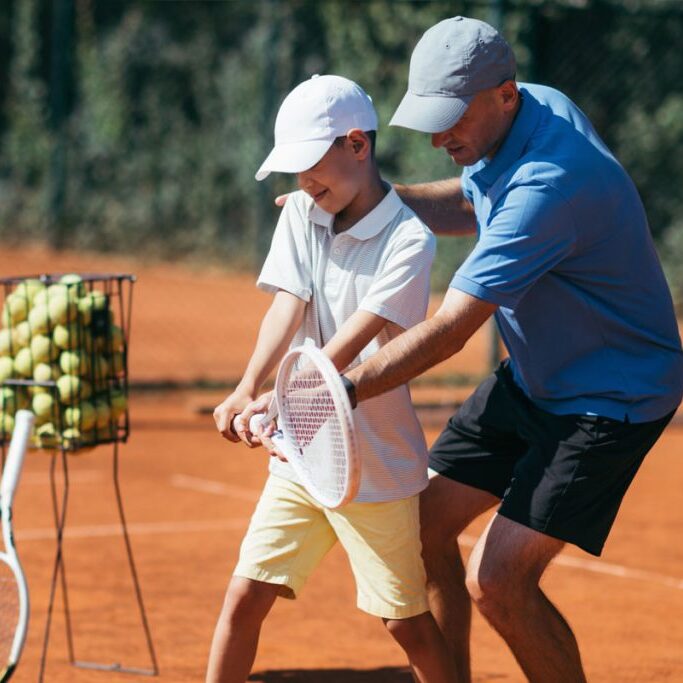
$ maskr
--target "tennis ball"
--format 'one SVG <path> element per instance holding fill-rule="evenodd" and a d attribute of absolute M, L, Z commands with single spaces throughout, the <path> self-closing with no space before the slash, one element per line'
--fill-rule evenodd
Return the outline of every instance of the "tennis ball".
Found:
<path fill-rule="evenodd" d="M 71 274 L 65 274 L 60 278 L 59 283 L 67 286 L 71 296 L 74 300 L 85 295 L 86 293 L 86 286 L 81 276 L 72 272 Z"/>
<path fill-rule="evenodd" d="M 29 278 L 18 283 L 13 293 L 23 296 L 28 299 L 29 303 L 32 305 L 35 297 L 37 293 L 46 288 L 41 281 L 37 279 L 33 279 Z"/>
<path fill-rule="evenodd" d="M 34 308 L 43 306 L 47 307 L 48 301 L 48 291 L 47 287 L 43 287 L 43 288 L 35 293 L 32 300 L 32 304 Z"/>
<path fill-rule="evenodd" d="M 91 349 L 92 343 L 89 331 L 75 323 L 71 323 L 67 325 L 57 325 L 54 330 L 53 335 L 53 339 L 56 345 L 62 349 L 71 350 L 81 347 L 87 350 Z"/>
<path fill-rule="evenodd" d="M 2 317 L 3 324 L 7 327 L 13 326 L 26 319 L 29 313 L 30 305 L 28 298 L 20 294 L 12 293 L 7 297 L 3 306 Z"/>
<path fill-rule="evenodd" d="M 28 315 L 28 320 L 30 331 L 34 334 L 38 333 L 41 334 L 47 333 L 53 326 L 51 322 L 47 304 L 36 304 L 31 310 Z"/>
<path fill-rule="evenodd" d="M 95 426 L 96 430 L 101 430 L 108 426 L 111 418 L 111 412 L 108 403 L 104 399 L 99 399 L 94 402 L 94 406 L 96 415 Z"/>
<path fill-rule="evenodd" d="M 32 408 L 38 423 L 49 422 L 54 421 L 57 415 L 57 408 L 53 396 L 49 393 L 41 393 L 33 397 L 32 404 Z"/>
<path fill-rule="evenodd" d="M 15 371 L 13 359 L 4 355 L 3 357 L 0 357 L 0 383 L 14 376 Z"/>
<path fill-rule="evenodd" d="M 2 435 L 2 439 L 3 441 L 10 438 L 12 432 L 14 427 L 14 417 L 8 413 L 4 412 L 0 412 L 0 432 Z"/>
<path fill-rule="evenodd" d="M 32 338 L 30 345 L 30 349 L 35 363 L 48 363 L 56 359 L 59 355 L 59 348 L 53 343 L 51 338 L 43 335 L 37 335 Z"/>
<path fill-rule="evenodd" d="M 28 402 L 24 393 L 17 388 L 11 387 L 2 387 L 0 390 L 0 411 L 10 414 L 14 414 L 18 410 L 27 407 Z"/>
<path fill-rule="evenodd" d="M 117 376 L 121 375 L 125 372 L 125 368 L 124 355 L 122 352 L 114 352 L 111 356 L 110 360 L 111 366 L 111 371 L 112 375 Z"/>
<path fill-rule="evenodd" d="M 88 356 L 84 353 L 76 351 L 63 351 L 59 358 L 59 364 L 61 369 L 65 374 L 80 375 L 84 375 L 88 374 L 90 367 Z"/>
<path fill-rule="evenodd" d="M 117 421 L 121 415 L 122 415 L 126 412 L 128 405 L 127 396 L 121 391 L 116 390 L 111 392 L 109 401 L 112 421 Z"/>
<path fill-rule="evenodd" d="M 88 324 L 91 320 L 93 310 L 103 310 L 107 308 L 108 302 L 106 295 L 102 292 L 98 290 L 94 290 L 78 300 L 78 309 L 83 319 L 84 323 Z"/>
<path fill-rule="evenodd" d="M 34 368 L 34 361 L 30 348 L 21 348 L 18 352 L 14 360 L 14 368 L 17 374 L 25 378 L 32 376 Z"/>
<path fill-rule="evenodd" d="M 81 433 L 79 429 L 72 427 L 70 427 L 62 431 L 62 439 L 61 439 L 63 447 L 67 449 L 78 449 L 80 445 L 81 439 Z"/>
<path fill-rule="evenodd" d="M 86 432 L 93 428 L 96 422 L 97 415 L 93 404 L 87 401 L 83 401 L 76 405 L 68 407 L 64 413 L 64 421 L 67 426 L 72 427 L 76 427 L 82 432 Z"/>
<path fill-rule="evenodd" d="M 59 439 L 57 431 L 54 424 L 49 422 L 46 422 L 36 427 L 35 432 L 36 441 L 39 446 L 45 448 L 56 448 L 59 444 Z"/>
<path fill-rule="evenodd" d="M 57 381 L 57 386 L 61 402 L 65 404 L 72 404 L 76 403 L 80 400 L 84 400 L 89 398 L 91 394 L 91 385 L 86 381 L 74 375 L 62 375 Z"/>
<path fill-rule="evenodd" d="M 16 351 L 20 348 L 27 347 L 30 343 L 31 338 L 32 334 L 30 325 L 28 321 L 24 321 L 19 323 L 14 330 L 17 347 L 15 351 Z"/>
<path fill-rule="evenodd" d="M 4 329 L 0 330 L 0 356 L 13 356 L 20 347 L 18 341 L 16 328 L 11 329 Z"/>
<path fill-rule="evenodd" d="M 60 374 L 55 366 L 47 363 L 38 363 L 34 368 L 33 375 L 33 379 L 38 382 L 46 382 L 56 380 L 59 375 Z"/>
<path fill-rule="evenodd" d="M 53 324 L 64 324 L 76 321 L 78 306 L 76 302 L 66 296 L 52 297 L 48 304 L 49 317 Z"/>
<path fill-rule="evenodd" d="M 51 285 L 47 289 L 47 302 L 57 298 L 65 297 L 73 301 L 77 300 L 78 297 L 77 288 L 73 288 L 63 283 L 56 283 Z"/>

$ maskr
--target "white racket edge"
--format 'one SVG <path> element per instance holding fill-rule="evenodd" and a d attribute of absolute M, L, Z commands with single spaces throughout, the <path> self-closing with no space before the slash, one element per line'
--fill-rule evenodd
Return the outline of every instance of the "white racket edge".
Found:
<path fill-rule="evenodd" d="M 19 601 L 19 618 L 7 662 L 0 662 L 0 683 L 8 681 L 16 668 L 27 634 L 29 615 L 29 595 L 26 579 L 15 549 L 12 526 L 12 504 L 22 468 L 29 439 L 35 416 L 31 411 L 21 410 L 15 414 L 15 424 L 0 484 L 0 512 L 2 520 L 2 530 L 5 552 L 0 552 L 0 561 L 6 563 L 12 572 L 16 581 Z"/>

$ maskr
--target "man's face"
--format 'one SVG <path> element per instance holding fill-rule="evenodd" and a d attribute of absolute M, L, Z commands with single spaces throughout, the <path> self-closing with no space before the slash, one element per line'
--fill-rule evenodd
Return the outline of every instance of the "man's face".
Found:
<path fill-rule="evenodd" d="M 353 141 L 347 137 L 342 144 L 333 143 L 329 150 L 317 164 L 306 171 L 297 174 L 298 187 L 311 196 L 318 205 L 327 212 L 335 215 L 341 212 L 355 199 L 360 189 L 361 177 L 358 171 L 358 158 L 353 152 Z"/>
<path fill-rule="evenodd" d="M 463 166 L 473 165 L 485 157 L 491 158 L 500 146 L 506 135 L 512 122 L 519 98 L 514 82 L 508 81 L 501 86 L 483 91 L 477 94 L 470 103 L 465 113 L 454 126 L 443 132 L 432 134 L 432 145 L 436 148 L 443 147 L 456 164 Z"/>

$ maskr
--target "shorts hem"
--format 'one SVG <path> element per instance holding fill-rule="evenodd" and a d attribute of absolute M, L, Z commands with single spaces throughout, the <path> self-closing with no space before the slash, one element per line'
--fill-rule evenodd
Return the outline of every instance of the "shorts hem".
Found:
<path fill-rule="evenodd" d="M 420 615 L 429 611 L 429 607 L 426 597 L 425 599 L 408 605 L 404 605 L 400 606 L 387 604 L 380 601 L 374 601 L 358 599 L 357 604 L 358 609 L 371 615 L 386 619 L 405 619 Z"/>
<path fill-rule="evenodd" d="M 596 544 L 575 537 L 570 533 L 550 528 L 547 522 L 543 523 L 532 520 L 528 518 L 524 519 L 520 519 L 510 512 L 499 508 L 497 514 L 528 528 L 560 541 L 571 544 L 596 557 L 600 557 L 604 546 L 604 542 Z"/>
<path fill-rule="evenodd" d="M 437 475 L 443 476 L 451 480 L 482 491 L 489 493 L 499 499 L 503 499 L 503 493 L 491 486 L 487 486 L 480 481 L 475 481 L 474 478 L 469 478 L 461 473 L 449 471 L 449 465 L 430 461 L 429 468 Z"/>
<path fill-rule="evenodd" d="M 288 599 L 296 599 L 303 586 L 304 581 L 300 579 L 296 579 L 289 575 L 275 574 L 264 569 L 255 567 L 244 566 L 238 565 L 233 572 L 233 576 L 250 579 L 252 580 L 282 586 L 279 595 Z"/>

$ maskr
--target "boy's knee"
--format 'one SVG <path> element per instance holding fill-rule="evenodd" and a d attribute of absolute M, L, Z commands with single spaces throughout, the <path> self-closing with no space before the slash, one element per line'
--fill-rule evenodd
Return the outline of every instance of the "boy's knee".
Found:
<path fill-rule="evenodd" d="M 428 624 L 425 622 L 424 615 L 417 615 L 419 616 L 403 619 L 387 619 L 383 620 L 387 629 L 390 634 L 403 649 L 408 652 L 413 652 L 424 649 L 430 645 L 432 634 Z"/>
<path fill-rule="evenodd" d="M 236 622 L 259 621 L 265 618 L 277 595 L 279 587 L 275 585 L 234 576 L 227 589 L 220 620 L 230 623 Z"/>

